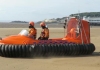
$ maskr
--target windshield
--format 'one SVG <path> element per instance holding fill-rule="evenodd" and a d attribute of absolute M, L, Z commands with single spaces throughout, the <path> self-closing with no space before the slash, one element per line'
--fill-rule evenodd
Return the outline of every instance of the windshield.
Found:
<path fill-rule="evenodd" d="M 21 35 L 28 36 L 28 31 L 24 29 L 18 34 Z"/>

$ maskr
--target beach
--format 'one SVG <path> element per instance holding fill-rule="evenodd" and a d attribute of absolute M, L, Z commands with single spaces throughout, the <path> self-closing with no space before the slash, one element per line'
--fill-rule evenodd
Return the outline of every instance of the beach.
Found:
<path fill-rule="evenodd" d="M 91 29 L 90 27 L 91 43 L 93 43 L 95 45 L 96 49 L 93 54 L 84 56 L 68 56 L 64 57 L 66 56 L 56 57 L 50 57 L 44 58 L 46 57 L 34 58 L 36 57 L 30 58 L 13 58 L 1 57 L 0 55 L 0 70 L 100 70 L 100 27 L 92 27 Z M 28 30 L 28 24 L 10 24 L 12 23 L 6 24 L 6 23 L 4 24 L 0 24 L 0 37 L 4 38 L 5 37 L 12 35 L 16 35 L 20 33 L 20 31 L 24 29 Z M 65 32 L 64 34 L 65 31 L 62 24 L 48 24 L 48 28 L 50 29 L 50 38 L 61 38 L 65 36 Z M 39 37 L 41 30 L 40 26 L 39 25 L 38 23 L 36 26 L 38 33 L 37 32 L 37 37 Z"/>

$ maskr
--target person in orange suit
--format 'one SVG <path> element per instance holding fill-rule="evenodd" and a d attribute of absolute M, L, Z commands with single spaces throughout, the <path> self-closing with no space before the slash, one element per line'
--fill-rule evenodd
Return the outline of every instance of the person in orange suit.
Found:
<path fill-rule="evenodd" d="M 37 39 L 40 40 L 48 40 L 49 36 L 49 30 L 46 25 L 45 22 L 41 22 L 40 25 L 42 28 L 42 30 L 39 38 Z"/>
<path fill-rule="evenodd" d="M 29 35 L 28 36 L 34 39 L 36 39 L 37 34 L 37 30 L 34 26 L 34 22 L 32 21 L 30 22 L 29 23 Z"/>

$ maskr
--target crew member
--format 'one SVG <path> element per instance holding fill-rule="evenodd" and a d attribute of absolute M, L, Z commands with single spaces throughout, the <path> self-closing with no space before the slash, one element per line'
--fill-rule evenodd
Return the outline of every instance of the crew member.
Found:
<path fill-rule="evenodd" d="M 37 39 L 42 40 L 48 40 L 49 36 L 49 30 L 45 23 L 46 22 L 41 22 L 40 25 L 42 28 L 42 30 L 39 38 Z"/>
<path fill-rule="evenodd" d="M 37 31 L 34 26 L 34 22 L 32 21 L 30 22 L 29 23 L 29 35 L 28 36 L 34 39 L 36 39 L 37 33 Z"/>

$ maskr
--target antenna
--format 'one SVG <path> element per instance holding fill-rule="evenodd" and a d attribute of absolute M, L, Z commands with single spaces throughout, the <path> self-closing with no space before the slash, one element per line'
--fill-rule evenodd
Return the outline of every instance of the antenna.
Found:
<path fill-rule="evenodd" d="M 78 10 L 78 15 L 79 19 L 78 17 L 79 21 L 81 19 L 80 14 L 80 10 Z"/>

